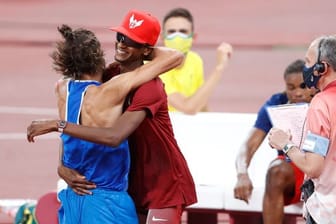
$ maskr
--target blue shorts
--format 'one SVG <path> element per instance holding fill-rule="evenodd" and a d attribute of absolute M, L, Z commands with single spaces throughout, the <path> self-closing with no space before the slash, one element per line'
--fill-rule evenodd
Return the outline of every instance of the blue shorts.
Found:
<path fill-rule="evenodd" d="M 61 205 L 58 213 L 59 217 L 59 224 L 77 224 L 79 223 L 84 224 L 137 224 L 138 220 L 134 204 L 127 192 L 112 191 L 99 189 L 92 190 L 93 194 L 82 196 L 75 193 L 71 188 L 67 188 L 67 189 L 60 191 L 58 196 L 61 202 Z"/>

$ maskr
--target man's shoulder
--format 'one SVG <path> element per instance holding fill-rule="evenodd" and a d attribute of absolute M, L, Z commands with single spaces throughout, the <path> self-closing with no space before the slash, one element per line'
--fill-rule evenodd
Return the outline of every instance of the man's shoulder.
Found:
<path fill-rule="evenodd" d="M 67 77 L 62 77 L 56 81 L 56 85 L 58 86 L 65 85 L 70 81 L 72 81 L 72 79 Z"/>
<path fill-rule="evenodd" d="M 282 93 L 276 93 L 271 96 L 266 103 L 268 105 L 277 105 L 284 104 L 288 103 L 288 99 L 286 93 L 284 92 L 280 92 Z"/>
<path fill-rule="evenodd" d="M 145 83 L 140 86 L 134 91 L 127 96 L 128 100 L 127 100 L 129 105 L 132 105 L 131 110 L 137 110 L 145 108 L 149 108 L 149 106 L 159 101 L 166 99 L 166 94 L 163 85 L 162 81 L 158 78 L 149 81 Z"/>
<path fill-rule="evenodd" d="M 57 94 L 61 94 L 59 93 L 65 92 L 67 91 L 67 87 L 68 83 L 72 80 L 69 78 L 63 77 L 56 81 L 54 88 L 55 90 L 56 95 Z"/>

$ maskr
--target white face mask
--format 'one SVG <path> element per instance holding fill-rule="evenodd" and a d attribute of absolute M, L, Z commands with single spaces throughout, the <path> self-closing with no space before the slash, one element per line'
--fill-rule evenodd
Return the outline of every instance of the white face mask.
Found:
<path fill-rule="evenodd" d="M 177 32 L 170 34 L 165 36 L 164 43 L 166 47 L 172 48 L 180 51 L 183 53 L 187 53 L 190 49 L 192 45 L 192 41 L 193 41 L 192 35 L 188 35 L 183 33 Z"/>

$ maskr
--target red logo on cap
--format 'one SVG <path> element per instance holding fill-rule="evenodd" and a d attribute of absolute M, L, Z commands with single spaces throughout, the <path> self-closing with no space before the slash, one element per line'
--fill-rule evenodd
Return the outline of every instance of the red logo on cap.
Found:
<path fill-rule="evenodd" d="M 129 24 L 129 28 L 132 29 L 137 28 L 135 27 L 141 26 L 144 20 L 137 21 L 134 17 L 134 14 L 132 14 L 131 18 L 130 16 Z"/>

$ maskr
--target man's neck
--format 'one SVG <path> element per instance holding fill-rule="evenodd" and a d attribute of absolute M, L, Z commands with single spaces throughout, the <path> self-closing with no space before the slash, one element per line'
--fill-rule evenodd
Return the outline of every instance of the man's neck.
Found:
<path fill-rule="evenodd" d="M 102 75 L 101 73 L 97 73 L 95 74 L 83 74 L 81 78 L 81 80 L 92 80 L 100 82 L 102 82 Z"/>
<path fill-rule="evenodd" d="M 143 61 L 141 60 L 142 61 L 138 60 L 140 61 L 136 61 L 129 63 L 128 61 L 127 63 L 119 62 L 120 64 L 120 69 L 121 73 L 123 73 L 135 70 L 137 68 L 143 65 Z"/>

